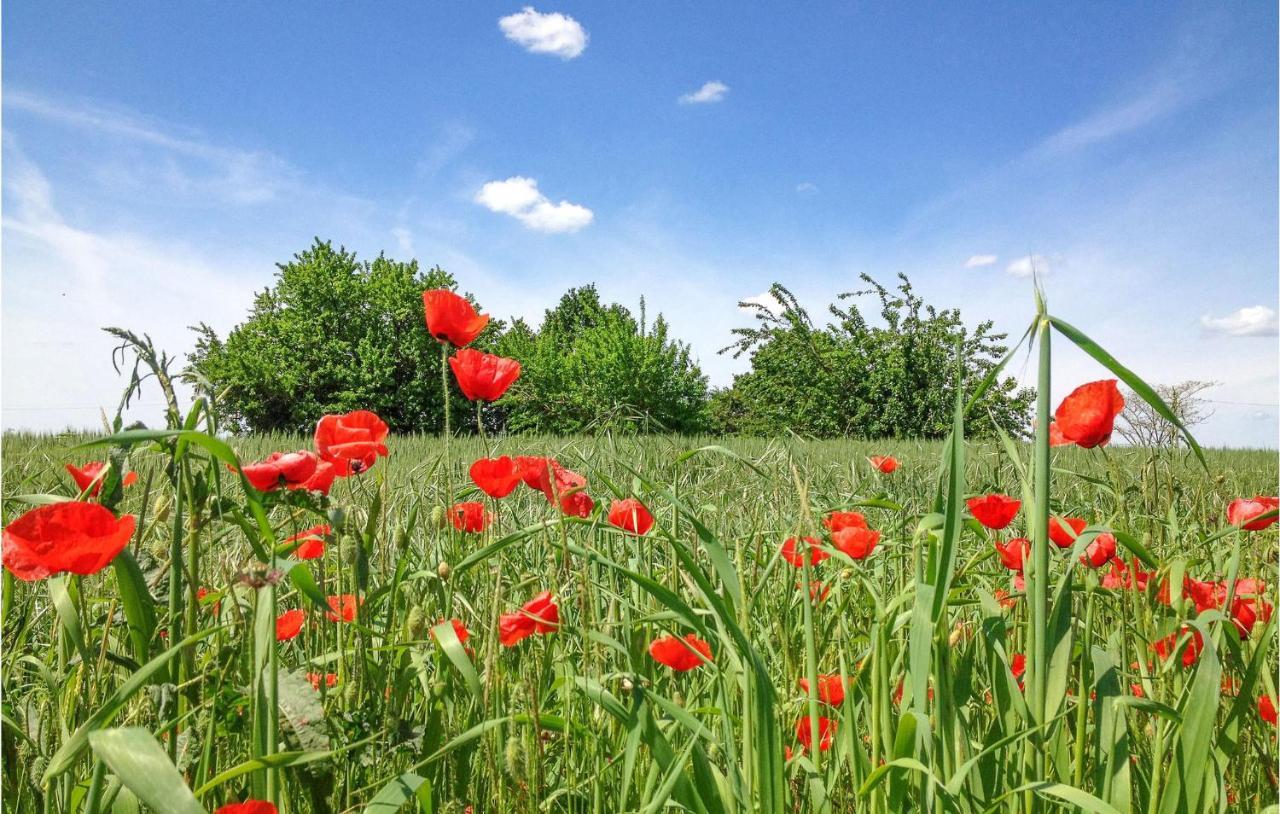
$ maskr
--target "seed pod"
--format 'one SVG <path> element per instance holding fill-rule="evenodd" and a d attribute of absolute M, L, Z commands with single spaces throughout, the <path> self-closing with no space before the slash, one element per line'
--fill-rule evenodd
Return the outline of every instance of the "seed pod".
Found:
<path fill-rule="evenodd" d="M 411 640 L 421 639 L 426 629 L 426 614 L 420 606 L 415 605 L 411 608 L 407 617 L 405 625 L 406 639 Z"/>
<path fill-rule="evenodd" d="M 451 568 L 447 562 L 441 561 L 437 568 L 437 574 L 441 580 L 447 581 L 451 574 Z"/>
<path fill-rule="evenodd" d="M 152 514 L 155 522 L 162 523 L 168 520 L 171 508 L 171 502 L 167 494 L 162 494 L 157 497 L 154 505 Z"/>
<path fill-rule="evenodd" d="M 503 756 L 503 768 L 511 779 L 517 782 L 522 782 L 525 778 L 525 751 L 523 742 L 520 736 L 513 734 L 506 740 Z"/>

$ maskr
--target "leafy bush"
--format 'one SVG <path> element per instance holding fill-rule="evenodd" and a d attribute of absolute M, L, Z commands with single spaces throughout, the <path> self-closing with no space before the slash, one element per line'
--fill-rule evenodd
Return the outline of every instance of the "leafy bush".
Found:
<path fill-rule="evenodd" d="M 499 353 L 518 359 L 523 365 L 523 375 L 500 405 L 507 411 L 508 429 L 561 434 L 607 430 L 629 432 L 645 431 L 696 432 L 702 429 L 707 395 L 706 379 L 691 358 L 688 347 L 669 338 L 668 325 L 660 315 L 651 328 L 645 324 L 643 301 L 638 322 L 623 305 L 602 305 L 594 285 L 568 290 L 556 307 L 547 311 L 540 332 L 518 320 L 497 344 Z"/>
<path fill-rule="evenodd" d="M 423 272 L 415 261 L 398 262 L 381 255 L 371 261 L 358 261 L 355 254 L 318 240 L 279 268 L 275 284 L 257 295 L 247 320 L 233 329 L 224 341 L 207 325 L 200 325 L 197 346 L 190 358 L 193 369 L 208 381 L 210 391 L 220 395 L 215 406 L 223 423 L 236 429 L 257 431 L 310 430 L 317 415 L 361 408 L 376 411 L 395 432 L 437 430 L 443 423 L 440 346 L 426 332 L 421 295 L 424 289 L 454 286 L 454 277 L 437 267 Z M 482 347 L 503 330 L 501 324 L 491 323 L 478 342 Z M 470 415 L 467 402 L 456 394 L 455 414 Z"/>
<path fill-rule="evenodd" d="M 1006 354 L 1005 334 L 993 332 L 989 320 L 968 331 L 957 309 L 938 310 L 924 303 L 903 274 L 893 292 L 864 274 L 869 289 L 840 294 L 841 301 L 874 293 L 879 302 L 883 327 L 871 326 L 856 305 L 828 308 L 835 321 L 819 329 L 787 288 L 777 283 L 770 289 L 779 306 L 772 309 L 756 302 L 741 304 L 755 309 L 757 327 L 735 329 L 738 340 L 720 352 L 750 353 L 752 371 L 736 377 L 731 388 L 714 393 L 708 412 L 714 432 L 774 435 L 789 431 L 817 437 L 940 438 L 948 433 L 957 385 L 956 352 L 962 350 L 963 387 L 969 393 Z M 977 436 L 990 435 L 996 426 L 1016 435 L 1025 433 L 1034 391 L 1019 388 L 1011 377 L 993 384 L 972 413 L 971 432 Z"/>

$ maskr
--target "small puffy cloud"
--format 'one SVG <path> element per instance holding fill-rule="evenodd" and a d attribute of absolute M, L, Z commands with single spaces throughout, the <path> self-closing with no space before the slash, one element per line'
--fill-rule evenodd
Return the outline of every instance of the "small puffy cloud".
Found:
<path fill-rule="evenodd" d="M 978 254 L 968 258 L 964 264 L 965 269 L 979 268 L 994 265 L 997 261 L 999 256 L 992 254 Z"/>
<path fill-rule="evenodd" d="M 588 35 L 580 24 L 571 17 L 558 13 L 540 13 L 530 6 L 526 6 L 519 12 L 499 19 L 499 26 L 506 38 L 520 45 L 530 52 L 552 54 L 566 60 L 580 56 L 587 44 Z"/>
<path fill-rule="evenodd" d="M 1050 273 L 1049 259 L 1042 255 L 1034 254 L 1017 259 L 1007 266 L 1007 272 L 1013 276 L 1023 278 L 1030 277 L 1034 274 L 1044 277 Z"/>
<path fill-rule="evenodd" d="M 395 227 L 390 230 L 392 235 L 395 237 L 399 251 L 403 254 L 410 257 L 414 254 L 414 245 L 412 232 L 406 228 L 402 227 Z"/>
<path fill-rule="evenodd" d="M 713 80 L 705 83 L 697 90 L 680 96 L 678 100 L 681 104 L 699 104 L 721 102 L 730 89 L 728 85 L 718 80 Z"/>
<path fill-rule="evenodd" d="M 1212 317 L 1209 313 L 1202 316 L 1200 322 L 1206 333 L 1243 337 L 1248 336 L 1275 336 L 1280 333 L 1280 325 L 1277 320 L 1277 314 L 1272 308 L 1261 305 L 1242 308 L 1223 317 Z"/>
<path fill-rule="evenodd" d="M 476 202 L 494 212 L 510 215 L 523 223 L 527 228 L 537 231 L 551 233 L 569 233 L 578 231 L 591 223 L 595 215 L 590 209 L 567 201 L 553 203 L 539 191 L 536 180 L 519 175 L 500 181 L 491 181 L 483 185 L 475 197 Z"/>
<path fill-rule="evenodd" d="M 744 298 L 739 305 L 739 310 L 748 313 L 757 313 L 756 308 L 752 308 L 747 304 L 754 304 L 762 306 L 775 315 L 783 314 L 784 306 L 771 292 L 767 291 L 751 297 Z"/>
<path fill-rule="evenodd" d="M 816 194 L 819 190 L 817 185 L 807 181 L 798 184 L 795 190 L 797 194 L 804 195 L 811 195 Z"/>

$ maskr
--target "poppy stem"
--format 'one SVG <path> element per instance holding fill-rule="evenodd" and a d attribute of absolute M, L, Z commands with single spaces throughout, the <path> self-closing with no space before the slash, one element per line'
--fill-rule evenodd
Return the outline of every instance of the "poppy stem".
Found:
<path fill-rule="evenodd" d="M 444 465 L 446 492 L 446 506 L 452 507 L 453 502 L 452 475 L 451 469 L 450 440 L 451 431 L 450 420 L 450 404 L 448 380 L 448 344 L 441 342 L 441 374 L 443 413 Z"/>

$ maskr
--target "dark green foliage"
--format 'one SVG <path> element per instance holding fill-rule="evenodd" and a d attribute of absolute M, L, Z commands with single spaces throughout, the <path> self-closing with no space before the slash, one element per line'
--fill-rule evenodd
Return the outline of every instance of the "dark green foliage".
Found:
<path fill-rule="evenodd" d="M 497 343 L 497 352 L 520 360 L 523 375 L 498 406 L 506 412 L 508 430 L 554 433 L 611 431 L 634 432 L 697 432 L 702 428 L 706 398 L 706 379 L 691 358 L 688 347 L 670 338 L 665 320 L 660 315 L 651 327 L 645 325 L 643 302 L 639 322 L 622 305 L 602 305 L 594 285 L 569 290 L 555 308 L 548 310 L 538 333 L 519 320 Z"/>
<path fill-rule="evenodd" d="M 455 286 L 452 276 L 438 268 L 423 272 L 415 261 L 400 263 L 380 255 L 372 261 L 358 261 L 355 254 L 318 240 L 311 247 L 279 267 L 275 284 L 257 295 L 248 319 L 222 340 L 203 324 L 191 365 L 207 381 L 224 425 L 252 431 L 308 431 L 323 413 L 372 409 L 396 431 L 436 431 L 443 425 L 440 347 L 425 330 L 421 295 L 424 289 Z M 456 395 L 455 414 L 465 419 L 472 414 L 465 400 Z M 492 323 L 477 344 L 483 346 L 502 326 Z"/>
<path fill-rule="evenodd" d="M 776 283 L 770 291 L 782 306 L 773 311 L 753 302 L 759 324 L 754 328 L 735 329 L 738 341 L 721 351 L 751 354 L 752 371 L 736 377 L 732 387 L 714 394 L 709 409 L 713 431 L 771 436 L 789 431 L 819 437 L 856 436 L 874 438 L 941 438 L 948 432 L 955 400 L 957 348 L 963 348 L 966 391 L 978 383 L 1005 353 L 1004 334 L 994 333 L 990 321 L 966 330 L 957 309 L 938 310 L 924 303 L 902 274 L 897 289 L 890 291 L 865 274 L 861 277 L 871 288 L 839 295 L 841 300 L 872 294 L 878 298 L 883 326 L 871 326 L 856 306 L 829 306 L 834 322 L 820 329 L 784 286 Z M 975 408 L 968 429 L 973 436 L 990 435 L 997 426 L 1019 436 L 1026 430 L 1033 393 L 1030 389 L 1019 390 L 1011 377 L 993 386 Z"/>

